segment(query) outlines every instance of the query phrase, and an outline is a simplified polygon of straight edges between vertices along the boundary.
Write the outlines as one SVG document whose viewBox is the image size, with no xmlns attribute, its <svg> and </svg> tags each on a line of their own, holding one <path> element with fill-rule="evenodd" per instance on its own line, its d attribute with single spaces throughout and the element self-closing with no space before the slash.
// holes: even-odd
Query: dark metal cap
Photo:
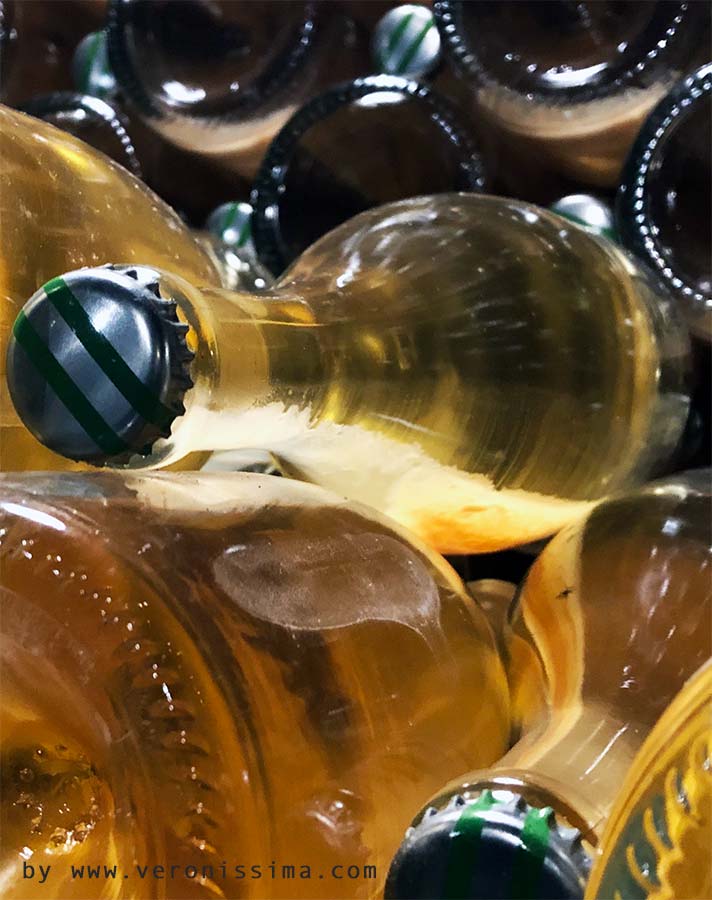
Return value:
<svg viewBox="0 0 712 900">
<path fill-rule="evenodd" d="M 466 898 L 473 900 L 512 900 L 517 897 L 532 900 L 572 900 L 582 898 L 591 862 L 582 844 L 580 831 L 558 824 L 551 808 L 540 809 L 528 805 L 521 796 L 511 792 L 486 790 L 470 801 L 456 794 L 443 810 L 427 809 L 418 825 L 409 830 L 391 865 L 384 895 L 389 900 L 419 900 L 423 898 Z"/>
<path fill-rule="evenodd" d="M 440 62 L 441 52 L 441 39 L 431 10 L 423 5 L 406 4 L 396 7 L 385 14 L 375 27 L 371 44 L 375 66 L 383 73 L 419 79 L 433 72 Z"/>
<path fill-rule="evenodd" d="M 7 377 L 10 394 L 20 418 L 35 437 L 53 451 L 69 458 L 99 464 L 127 462 L 133 454 L 148 455 L 156 439 L 169 437 L 174 419 L 186 412 L 181 399 L 193 383 L 187 371 L 193 355 L 184 342 L 188 326 L 178 321 L 175 303 L 160 298 L 158 273 L 149 268 L 123 266 L 82 269 L 48 281 L 26 304 L 15 321 L 7 352 Z"/>
</svg>

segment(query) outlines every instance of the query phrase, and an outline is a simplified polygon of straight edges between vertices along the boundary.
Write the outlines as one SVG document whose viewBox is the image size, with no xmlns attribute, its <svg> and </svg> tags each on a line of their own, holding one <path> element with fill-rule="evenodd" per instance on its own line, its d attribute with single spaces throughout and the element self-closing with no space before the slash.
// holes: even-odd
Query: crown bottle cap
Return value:
<svg viewBox="0 0 712 900">
<path fill-rule="evenodd" d="M 599 198 L 589 194 L 571 194 L 561 198 L 550 206 L 551 211 L 580 225 L 593 234 L 605 237 L 611 240 L 616 240 L 616 234 L 612 211 L 609 205 Z"/>
<path fill-rule="evenodd" d="M 102 30 L 88 34 L 80 41 L 75 51 L 72 66 L 72 74 L 75 87 L 80 93 L 103 99 L 111 98 L 117 91 L 117 84 L 109 63 L 106 31 Z"/>
<path fill-rule="evenodd" d="M 374 30 L 371 47 L 375 66 L 383 73 L 416 79 L 420 79 L 432 73 L 439 64 L 441 56 L 441 41 L 431 9 L 421 5 L 406 4 L 396 7 L 384 15 Z"/>
<path fill-rule="evenodd" d="M 212 211 L 208 217 L 205 226 L 208 231 L 222 242 L 225 246 L 239 251 L 244 254 L 254 254 L 254 245 L 252 241 L 252 220 L 253 210 L 251 204 L 244 202 L 228 202 L 222 204 Z"/>
<path fill-rule="evenodd" d="M 590 859 L 582 844 L 580 831 L 560 825 L 550 807 L 540 809 L 529 805 L 518 794 L 502 790 L 485 790 L 472 800 L 455 795 L 443 809 L 428 808 L 418 824 L 409 830 L 391 865 L 386 884 L 385 897 L 391 900 L 456 897 L 472 900 L 507 900 L 518 897 L 534 900 L 571 900 L 582 897 L 590 866 Z"/>
<path fill-rule="evenodd" d="M 49 281 L 26 304 L 15 321 L 7 352 L 7 377 L 11 398 L 21 419 L 34 436 L 48 448 L 68 458 L 99 464 L 127 462 L 133 454 L 149 454 L 156 439 L 169 437 L 174 420 L 184 413 L 183 395 L 193 385 L 187 370 L 193 355 L 184 343 L 188 327 L 178 321 L 175 304 L 160 297 L 157 272 L 143 267 L 106 267 L 80 270 Z"/>
</svg>

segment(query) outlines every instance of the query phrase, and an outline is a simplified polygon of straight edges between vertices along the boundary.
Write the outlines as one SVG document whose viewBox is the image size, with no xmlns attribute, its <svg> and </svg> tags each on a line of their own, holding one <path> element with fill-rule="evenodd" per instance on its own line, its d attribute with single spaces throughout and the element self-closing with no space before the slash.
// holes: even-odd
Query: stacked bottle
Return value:
<svg viewBox="0 0 712 900">
<path fill-rule="evenodd" d="M 120 896 L 189 898 L 246 897 L 326 897 L 380 896 L 387 866 L 402 831 L 402 808 L 410 808 L 466 764 L 490 765 L 505 751 L 510 736 L 507 684 L 486 618 L 444 561 L 368 509 L 355 507 L 315 487 L 259 475 L 66 473 L 1 476 L 0 527 L 3 677 L 1 798 L 3 897 L 11 900 L 41 893 L 49 900 L 86 897 L 86 883 L 72 877 L 71 865 L 117 865 Z M 52 874 L 38 890 L 40 865 Z"/>
<path fill-rule="evenodd" d="M 219 273 L 175 214 L 135 178 L 68 134 L 16 112 L 0 108 L 0 227 L 2 234 L 0 284 L 0 469 L 63 469 L 73 464 L 46 449 L 22 426 L 6 393 L 5 354 L 13 321 L 38 278 L 46 280 L 74 267 L 100 265 L 117 258 L 129 262 L 139 259 L 172 268 L 190 278 L 207 283 L 220 284 Z M 196 466 L 195 456 L 185 464 Z"/>
<path fill-rule="evenodd" d="M 516 202 L 474 195 L 444 195 L 402 202 L 360 215 L 313 246 L 269 294 L 259 297 L 202 287 L 200 275 L 140 267 L 80 271 L 51 282 L 33 298 L 16 324 L 9 350 L 8 374 L 13 401 L 30 431 L 58 453 L 95 463 L 158 467 L 179 461 L 192 451 L 255 448 L 273 451 L 287 470 L 384 510 L 445 552 L 491 551 L 548 535 L 611 490 L 643 479 L 678 443 L 687 416 L 685 335 L 659 285 L 616 249 L 557 217 Z M 69 341 L 61 341 L 69 320 L 84 323 Z M 72 382 L 70 399 L 55 376 Z M 131 260 L 142 252 L 134 234 Z"/>
<path fill-rule="evenodd" d="M 391 868 L 386 896 L 394 898 L 581 898 L 593 854 L 624 779 L 645 738 L 686 681 L 712 657 L 712 600 L 709 589 L 712 562 L 711 471 L 701 470 L 597 505 L 584 521 L 561 531 L 538 557 L 511 608 L 506 650 L 515 735 L 522 737 L 494 768 L 477 771 L 446 786 L 416 820 Z"/>
<path fill-rule="evenodd" d="M 707 56 L 709 43 L 709 11 L 704 4 L 655 0 L 628 5 L 612 2 L 458 2 L 454 0 L 435 0 L 434 9 L 446 56 L 470 89 L 477 116 L 486 120 L 498 156 L 510 156 L 501 169 L 504 179 L 514 190 L 532 176 L 545 177 L 549 170 L 587 184 L 615 187 L 623 162 L 643 120 L 684 71 Z"/>
</svg>

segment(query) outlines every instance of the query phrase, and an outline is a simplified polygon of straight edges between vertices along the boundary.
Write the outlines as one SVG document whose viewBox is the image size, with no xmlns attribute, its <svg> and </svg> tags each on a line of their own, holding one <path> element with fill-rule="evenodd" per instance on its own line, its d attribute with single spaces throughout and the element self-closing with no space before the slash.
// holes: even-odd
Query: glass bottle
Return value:
<svg viewBox="0 0 712 900">
<path fill-rule="evenodd" d="M 18 420 L 7 392 L 5 373 L 5 352 L 13 320 L 35 285 L 74 267 L 100 265 L 119 258 L 125 261 L 152 260 L 152 264 L 165 266 L 201 283 L 219 283 L 219 277 L 209 259 L 175 214 L 135 178 L 67 133 L 25 115 L 0 107 L 0 386 L 0 468 L 4 470 L 68 468 L 73 464 L 41 446 Z"/>
<path fill-rule="evenodd" d="M 712 657 L 712 470 L 699 470 L 610 499 L 554 537 L 532 567 L 510 609 L 505 655 L 512 703 L 513 735 L 521 738 L 496 766 L 461 777 L 439 792 L 407 836 L 389 874 L 388 897 L 541 898 L 582 897 L 593 847 L 598 843 L 621 785 L 645 739 L 684 683 Z"/>
<path fill-rule="evenodd" d="M 565 0 L 550 2 L 488 2 L 484 0 L 435 0 L 434 11 L 448 60 L 469 85 L 477 116 L 493 128 L 500 155 L 512 158 L 503 165 L 519 182 L 523 168 L 532 178 L 551 168 L 580 182 L 601 187 L 616 186 L 623 161 L 644 118 L 697 56 L 706 56 L 709 44 L 709 16 L 707 4 L 653 0 L 638 2 L 569 2 Z"/>
<path fill-rule="evenodd" d="M 712 766 L 710 759 L 712 744 L 712 665 L 710 661 L 688 681 L 663 715 L 639 752 L 628 774 L 603 835 L 599 857 L 593 869 L 586 893 L 586 900 L 641 897 L 651 900 L 687 900 L 712 896 L 712 866 L 709 859 L 712 842 Z"/>
<path fill-rule="evenodd" d="M 117 865 L 119 883 L 105 881 L 101 898 L 271 898 L 380 896 L 388 861 L 399 841 L 404 811 L 414 810 L 438 783 L 469 765 L 489 765 L 505 750 L 510 735 L 506 678 L 484 615 L 444 561 L 370 510 L 350 505 L 318 488 L 268 476 L 207 473 L 0 475 L 0 569 L 2 576 L 2 897 L 98 898 L 96 886 L 71 877 L 70 865 Z M 163 866 L 161 880 L 138 874 L 144 866 Z M 39 888 L 40 866 L 52 865 L 45 884 Z M 284 875 L 283 865 L 295 866 L 296 875 Z"/>
<path fill-rule="evenodd" d="M 233 291 L 244 291 L 259 292 L 271 287 L 274 282 L 273 276 L 257 259 L 251 248 L 240 248 L 232 246 L 216 234 L 209 231 L 196 232 L 196 239 L 205 249 L 214 265 L 221 275 L 221 282 L 227 288 Z"/>
<path fill-rule="evenodd" d="M 271 290 L 260 296 L 197 286 L 175 274 L 141 266 L 73 272 L 39 290 L 18 319 L 7 359 L 12 399 L 29 429 L 59 453 L 98 464 L 162 467 L 194 450 L 256 448 L 273 452 L 285 470 L 385 511 L 444 552 L 483 552 L 523 543 L 552 533 L 616 487 L 643 479 L 677 444 L 688 412 L 685 390 L 686 334 L 659 285 L 609 241 L 601 240 L 555 215 L 515 201 L 475 194 L 446 194 L 387 205 L 354 218 L 314 244 Z M 68 319 L 82 330 L 80 347 L 67 331 Z"/>
<path fill-rule="evenodd" d="M 117 82 L 140 116 L 170 143 L 219 159 L 228 170 L 252 178 L 270 140 L 300 104 L 327 85 L 370 71 L 369 35 L 356 27 L 351 13 L 355 4 L 304 2 L 297 0 L 239 3 L 214 0 L 113 0 L 109 4 L 108 27 L 109 60 Z M 383 3 L 359 5 L 372 8 L 374 13 L 385 8 Z"/>
<path fill-rule="evenodd" d="M 387 75 L 375 75 L 344 83 L 313 98 L 290 118 L 268 148 L 252 186 L 253 236 L 258 256 L 273 273 L 279 274 L 319 237 L 356 214 L 381 204 L 416 196 L 458 191 L 482 191 L 487 177 L 475 142 L 468 128 L 445 99 L 416 81 Z"/>
<path fill-rule="evenodd" d="M 712 343 L 712 232 L 710 224 L 709 198 L 712 191 L 711 169 L 712 165 L 712 63 L 708 63 L 678 83 L 653 110 L 637 137 L 624 170 L 617 198 L 616 223 L 623 243 L 656 271 L 678 298 L 694 334 L 702 340 Z"/>
</svg>

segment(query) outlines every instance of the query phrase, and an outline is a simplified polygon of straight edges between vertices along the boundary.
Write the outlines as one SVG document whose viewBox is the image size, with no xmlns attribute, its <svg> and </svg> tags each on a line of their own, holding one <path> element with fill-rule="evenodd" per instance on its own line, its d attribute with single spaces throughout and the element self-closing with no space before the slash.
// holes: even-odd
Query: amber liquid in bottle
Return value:
<svg viewBox="0 0 712 900">
<path fill-rule="evenodd" d="M 170 439 L 156 443 L 152 457 L 135 457 L 136 466 L 161 466 L 194 449 L 262 448 L 273 452 L 289 472 L 380 508 L 444 552 L 488 551 L 548 535 L 586 508 L 586 503 L 645 476 L 675 446 L 687 411 L 684 383 L 686 340 L 659 288 L 609 242 L 601 242 L 543 212 L 513 201 L 474 195 L 444 195 L 407 201 L 365 213 L 328 234 L 307 251 L 264 298 L 195 288 L 167 274 L 160 277 L 161 292 L 175 301 L 191 329 L 187 340 L 197 356 L 190 368 L 195 386 L 185 394 L 186 414 L 175 420 Z"/>
<path fill-rule="evenodd" d="M 12 323 L 27 297 L 43 282 L 72 268 L 100 265 L 119 259 L 128 262 L 151 260 L 153 264 L 168 267 L 189 278 L 217 284 L 221 279 L 203 251 L 173 212 L 126 171 L 66 133 L 20 113 L 0 108 L 0 419 L 0 470 L 63 469 L 74 464 L 43 448 L 22 425 L 8 396 L 5 375 L 5 351 Z M 195 456 L 187 464 L 195 467 Z"/>
<path fill-rule="evenodd" d="M 538 806 L 550 806 L 595 845 L 625 777 L 641 745 L 681 687 L 712 655 L 712 599 L 709 592 L 712 544 L 709 469 L 700 471 L 600 503 L 581 524 L 564 528 L 537 559 L 513 604 L 507 650 L 514 734 L 522 737 L 495 767 L 441 793 L 437 807 L 451 791 L 467 792 L 473 784 L 512 785 Z"/>
<path fill-rule="evenodd" d="M 348 506 L 319 489 L 269 477 L 181 475 L 146 477 L 109 474 L 3 476 L 1 547 L 3 631 L 2 824 L 3 897 L 8 898 L 159 898 L 379 896 L 387 865 L 410 815 L 437 785 L 466 767 L 492 763 L 505 751 L 510 733 L 505 676 L 487 622 L 446 563 L 367 510 Z M 115 865 L 130 878 L 94 884 L 70 877 L 70 864 Z M 339 880 L 329 874 L 336 865 L 376 866 L 377 877 Z M 167 881 L 138 878 L 136 863 L 178 867 Z M 53 866 L 45 886 L 22 878 L 22 863 Z M 279 877 L 282 864 L 312 867 L 312 879 Z M 182 874 L 189 865 L 212 867 L 212 875 L 192 879 Z M 262 878 L 249 878 L 251 865 L 262 866 Z M 248 877 L 238 880 L 234 866 L 245 865 Z"/>
</svg>

